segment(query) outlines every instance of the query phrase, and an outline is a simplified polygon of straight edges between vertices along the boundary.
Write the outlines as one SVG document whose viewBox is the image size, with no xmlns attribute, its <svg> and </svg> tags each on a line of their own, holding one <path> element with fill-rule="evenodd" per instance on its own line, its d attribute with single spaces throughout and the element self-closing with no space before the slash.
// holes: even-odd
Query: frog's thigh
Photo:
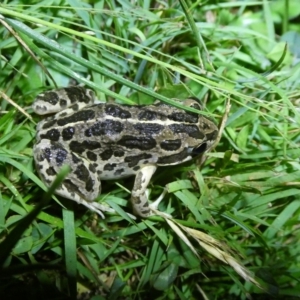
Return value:
<svg viewBox="0 0 300 300">
<path fill-rule="evenodd" d="M 131 196 L 131 200 L 133 208 L 133 210 L 135 214 L 145 218 L 151 215 L 150 207 L 149 206 L 148 199 L 146 194 L 146 190 L 152 176 L 156 170 L 156 166 L 153 166 L 149 165 L 151 166 L 146 166 L 142 167 L 136 175 L 134 185 Z"/>
<path fill-rule="evenodd" d="M 35 145 L 34 150 L 35 161 L 40 174 L 47 186 L 51 185 L 57 174 L 64 165 L 68 165 L 71 169 L 69 174 L 65 178 L 60 187 L 56 189 L 55 193 L 64 197 L 82 204 L 89 207 L 89 202 L 91 202 L 101 193 L 101 183 L 99 179 L 94 166 L 89 162 L 73 153 L 68 152 L 60 142 L 50 142 L 47 140 L 42 140 L 37 144 Z"/>
</svg>

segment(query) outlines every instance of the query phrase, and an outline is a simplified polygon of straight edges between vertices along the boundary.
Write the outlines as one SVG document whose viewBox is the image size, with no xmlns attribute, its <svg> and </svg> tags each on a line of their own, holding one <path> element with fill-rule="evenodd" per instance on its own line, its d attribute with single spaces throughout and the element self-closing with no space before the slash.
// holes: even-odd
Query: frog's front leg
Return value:
<svg viewBox="0 0 300 300">
<path fill-rule="evenodd" d="M 152 165 L 148 165 L 150 166 L 145 166 L 140 169 L 137 173 L 135 179 L 134 186 L 132 190 L 131 199 L 134 214 L 139 216 L 145 218 L 151 215 L 152 215 L 149 205 L 146 191 L 152 176 L 156 170 L 157 167 Z"/>
<path fill-rule="evenodd" d="M 36 165 L 39 173 L 41 177 L 48 187 L 50 186 L 63 165 L 68 165 L 71 169 L 69 173 L 63 181 L 59 188 L 54 192 L 57 194 L 81 204 L 98 213 L 102 217 L 104 218 L 102 211 L 113 211 L 113 210 L 94 201 L 94 199 L 101 193 L 101 182 L 97 174 L 95 166 L 90 162 L 75 154 L 68 152 L 61 143 L 43 139 L 35 145 L 33 153 L 34 153 Z"/>
<path fill-rule="evenodd" d="M 169 214 L 157 212 L 156 209 L 166 193 L 166 190 L 164 190 L 160 197 L 154 202 L 150 204 L 148 202 L 148 197 L 147 188 L 152 176 L 158 167 L 153 165 L 149 165 L 143 167 L 137 172 L 134 185 L 131 196 L 131 201 L 133 208 L 134 214 L 139 216 L 143 218 L 149 217 L 149 216 L 153 215 L 153 211 L 156 211 L 156 213 L 163 216 L 168 218 L 172 217 Z"/>
</svg>

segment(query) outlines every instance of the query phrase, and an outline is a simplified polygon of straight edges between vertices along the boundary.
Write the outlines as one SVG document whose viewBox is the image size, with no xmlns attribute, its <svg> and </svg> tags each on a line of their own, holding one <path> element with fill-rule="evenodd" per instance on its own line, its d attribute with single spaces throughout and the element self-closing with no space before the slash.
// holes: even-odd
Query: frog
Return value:
<svg viewBox="0 0 300 300">
<path fill-rule="evenodd" d="M 37 127 L 36 142 L 33 148 L 33 155 L 37 171 L 42 181 L 49 187 L 63 166 L 67 164 L 71 170 L 54 193 L 81 204 L 103 217 L 103 211 L 113 211 L 105 205 L 95 201 L 101 193 L 101 182 L 107 180 L 117 180 L 131 176 L 135 176 L 130 198 L 134 215 L 142 218 L 146 218 L 154 214 L 161 199 L 149 204 L 147 189 L 151 179 L 157 168 L 162 166 L 166 167 L 184 163 L 205 152 L 209 151 L 215 142 L 218 134 L 218 128 L 214 121 L 203 115 L 181 109 L 163 102 L 157 101 L 150 105 L 130 105 L 113 102 L 98 103 L 93 90 L 80 86 L 71 86 L 47 91 L 38 95 L 32 105 L 33 111 L 40 115 L 53 114 L 38 122 Z M 181 104 L 202 111 L 202 107 L 197 99 L 192 97 L 184 100 Z"/>
</svg>

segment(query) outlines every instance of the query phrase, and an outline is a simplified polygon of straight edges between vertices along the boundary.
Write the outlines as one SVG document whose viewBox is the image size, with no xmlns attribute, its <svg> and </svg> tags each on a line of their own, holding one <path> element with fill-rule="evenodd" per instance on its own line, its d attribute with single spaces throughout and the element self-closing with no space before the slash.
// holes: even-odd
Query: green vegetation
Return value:
<svg viewBox="0 0 300 300">
<path fill-rule="evenodd" d="M 187 1 L 113 1 L 54 1 L 32 1 L 30 6 L 18 0 L 0 4 L 0 96 L 0 255 L 1 267 L 0 294 L 2 299 L 12 299 L 18 295 L 25 299 L 72 299 L 90 290 L 90 299 L 246 299 L 250 295 L 255 299 L 277 298 L 282 300 L 300 296 L 300 217 L 299 108 L 300 8 L 298 0 L 256 1 Z M 50 192 L 43 194 L 45 187 L 38 178 L 33 164 L 32 147 L 35 141 L 36 123 L 41 119 L 29 108 L 37 94 L 57 86 L 61 87 L 80 83 L 95 90 L 98 100 L 132 104 L 150 104 L 156 99 L 181 107 L 179 100 L 191 96 L 199 98 L 205 106 L 204 113 L 220 123 L 225 114 L 226 125 L 219 142 L 204 160 L 159 169 L 152 179 L 150 199 L 155 199 L 166 185 L 168 192 L 158 209 L 173 216 L 172 221 L 157 216 L 144 220 L 132 219 L 124 213 L 132 211 L 128 201 L 134 178 L 103 183 L 103 192 L 98 198 L 115 209 L 119 214 L 106 214 L 104 221 L 84 207 L 55 196 L 49 201 Z M 231 106 L 226 121 L 226 107 Z"/>
</svg>

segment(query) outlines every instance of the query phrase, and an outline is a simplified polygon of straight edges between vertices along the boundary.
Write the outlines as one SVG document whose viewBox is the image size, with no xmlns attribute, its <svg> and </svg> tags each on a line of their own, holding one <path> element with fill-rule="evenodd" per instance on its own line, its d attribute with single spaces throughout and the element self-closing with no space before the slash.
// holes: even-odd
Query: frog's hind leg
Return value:
<svg viewBox="0 0 300 300">
<path fill-rule="evenodd" d="M 101 205 L 93 200 L 101 193 L 101 182 L 99 178 L 95 167 L 92 163 L 77 155 L 66 150 L 62 144 L 58 142 L 49 142 L 49 140 L 42 140 L 34 146 L 34 157 L 39 174 L 47 186 L 50 186 L 57 174 L 64 165 L 68 165 L 71 169 L 69 173 L 63 181 L 58 189 L 54 192 L 59 195 L 83 205 L 96 212 L 103 218 L 104 218 L 102 211 L 114 211 L 105 205 Z"/>
</svg>

